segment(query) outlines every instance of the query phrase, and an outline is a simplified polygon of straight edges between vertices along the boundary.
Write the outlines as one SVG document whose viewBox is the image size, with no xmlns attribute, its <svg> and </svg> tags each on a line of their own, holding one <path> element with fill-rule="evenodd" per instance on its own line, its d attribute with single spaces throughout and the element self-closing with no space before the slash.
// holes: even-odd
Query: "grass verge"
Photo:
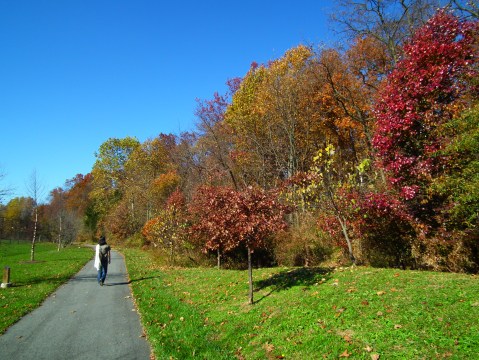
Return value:
<svg viewBox="0 0 479 360">
<path fill-rule="evenodd" d="M 377 269 L 359 267 L 334 270 L 317 268 L 274 268 L 254 270 L 255 286 L 255 305 L 247 305 L 247 272 L 201 268 L 187 269 L 162 268 L 148 253 L 135 250 L 124 250 L 132 287 L 145 329 L 157 359 L 336 359 L 340 358 L 359 359 L 433 359 L 438 358 L 467 359 L 476 358 L 479 345 L 479 286 L 477 276 L 457 274 Z"/>
<path fill-rule="evenodd" d="M 6 241 L 0 241 L 0 263 L 2 274 L 5 266 L 9 266 L 11 270 L 11 279 L 12 287 L 0 289 L 0 334 L 4 333 L 8 327 L 15 323 L 24 315 L 39 306 L 48 295 L 78 272 L 93 255 L 92 250 L 87 248 L 80 248 L 72 246 L 62 249 L 58 252 L 55 244 L 49 243 L 38 243 L 35 248 L 35 262 L 30 262 L 31 243 L 10 243 Z"/>
</svg>

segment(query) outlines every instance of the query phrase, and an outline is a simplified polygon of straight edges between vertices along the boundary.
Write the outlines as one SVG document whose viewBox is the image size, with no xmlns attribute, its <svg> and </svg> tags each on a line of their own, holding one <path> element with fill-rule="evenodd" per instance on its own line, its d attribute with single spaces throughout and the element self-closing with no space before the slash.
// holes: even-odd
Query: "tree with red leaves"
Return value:
<svg viewBox="0 0 479 360">
<path fill-rule="evenodd" d="M 447 140 L 440 134 L 441 125 L 448 122 L 464 109 L 466 96 L 470 87 L 467 79 L 473 77 L 473 64 L 476 60 L 474 49 L 475 34 L 477 23 L 461 21 L 456 17 L 443 10 L 437 13 L 426 25 L 422 27 L 404 48 L 405 56 L 390 75 L 379 96 L 379 101 L 376 108 L 377 126 L 373 142 L 380 160 L 380 165 L 389 173 L 389 181 L 395 186 L 403 200 L 416 205 L 430 202 L 425 191 L 431 179 L 439 174 L 447 159 L 437 156 L 437 151 L 443 148 Z M 424 214 L 425 206 L 418 206 L 415 215 L 421 217 L 421 212 L 428 217 L 432 214 Z"/>
<path fill-rule="evenodd" d="M 477 87 L 473 85 L 473 80 L 477 75 L 477 37 L 478 23 L 461 20 L 444 10 L 440 10 L 427 24 L 420 28 L 404 48 L 404 57 L 388 77 L 385 85 L 380 92 L 376 110 L 377 121 L 373 144 L 377 152 L 380 167 L 385 170 L 391 189 L 409 215 L 421 244 L 421 253 L 414 255 L 429 257 L 428 265 L 436 266 L 449 236 L 444 226 L 447 203 L 446 198 L 437 192 L 433 191 L 431 186 L 435 180 L 445 175 L 451 160 L 451 156 L 446 156 L 443 150 L 451 140 L 444 131 L 445 126 L 471 105 L 477 95 Z M 378 205 L 371 200 L 368 205 L 372 211 Z"/>
<path fill-rule="evenodd" d="M 191 229 L 194 236 L 204 241 L 204 251 L 213 250 L 218 252 L 231 250 L 242 245 L 246 247 L 248 255 L 249 294 L 249 303 L 253 304 L 252 254 L 254 250 L 262 248 L 266 239 L 274 233 L 287 228 L 283 217 L 288 208 L 277 200 L 275 192 L 267 192 L 259 188 L 249 187 L 241 192 L 225 187 L 216 187 L 206 186 L 199 188 L 190 206 L 190 211 L 195 221 Z"/>
</svg>

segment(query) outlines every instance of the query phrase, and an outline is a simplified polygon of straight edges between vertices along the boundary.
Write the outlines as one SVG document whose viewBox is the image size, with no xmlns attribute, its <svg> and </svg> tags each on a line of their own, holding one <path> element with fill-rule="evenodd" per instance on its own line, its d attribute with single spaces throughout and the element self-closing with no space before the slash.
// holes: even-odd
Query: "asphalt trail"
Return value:
<svg viewBox="0 0 479 360">
<path fill-rule="evenodd" d="M 74 360 L 105 359 L 146 360 L 150 359 L 150 346 L 144 337 L 139 318 L 132 300 L 123 257 L 113 250 L 105 285 L 101 287 L 96 281 L 96 271 L 91 260 L 76 276 L 63 285 L 38 308 L 8 329 L 0 338 L 0 359 L 11 360 Z"/>
</svg>

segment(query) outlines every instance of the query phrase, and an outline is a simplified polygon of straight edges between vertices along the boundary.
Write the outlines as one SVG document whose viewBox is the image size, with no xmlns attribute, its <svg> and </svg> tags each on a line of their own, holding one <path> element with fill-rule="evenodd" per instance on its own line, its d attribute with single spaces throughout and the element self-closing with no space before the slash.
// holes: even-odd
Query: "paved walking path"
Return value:
<svg viewBox="0 0 479 360">
<path fill-rule="evenodd" d="M 0 336 L 0 358 L 7 360 L 74 360 L 105 359 L 146 360 L 150 359 L 150 348 L 142 333 L 139 317 L 133 304 L 127 278 L 124 258 L 113 250 L 105 285 L 101 288 L 96 279 L 96 272 L 91 261 L 75 276 L 47 299 L 42 306 L 24 317 Z"/>
</svg>

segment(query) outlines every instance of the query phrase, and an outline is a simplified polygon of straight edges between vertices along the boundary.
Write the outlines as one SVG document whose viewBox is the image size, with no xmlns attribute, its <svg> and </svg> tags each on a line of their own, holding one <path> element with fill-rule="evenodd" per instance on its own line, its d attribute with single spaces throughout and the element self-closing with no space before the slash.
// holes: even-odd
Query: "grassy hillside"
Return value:
<svg viewBox="0 0 479 360">
<path fill-rule="evenodd" d="M 35 248 L 35 262 L 30 262 L 30 254 L 31 244 L 27 242 L 20 243 L 4 241 L 0 241 L 0 264 L 2 276 L 4 267 L 8 265 L 11 269 L 11 281 L 14 286 L 6 289 L 0 289 L 0 334 L 24 315 L 40 305 L 47 296 L 81 269 L 88 260 L 94 255 L 91 249 L 74 247 L 73 246 L 57 251 L 57 245 L 50 243 L 38 243 Z"/>
<path fill-rule="evenodd" d="M 126 259 L 132 286 L 147 334 L 158 359 L 336 359 L 340 358 L 361 359 L 433 359 L 438 358 L 467 359 L 476 358 L 479 347 L 479 286 L 477 276 L 472 275 L 378 269 L 358 267 L 334 270 L 315 268 L 275 268 L 254 270 L 255 286 L 255 304 L 251 307 L 247 302 L 247 272 L 199 268 L 189 269 L 161 268 L 148 253 L 126 249 Z"/>
</svg>

